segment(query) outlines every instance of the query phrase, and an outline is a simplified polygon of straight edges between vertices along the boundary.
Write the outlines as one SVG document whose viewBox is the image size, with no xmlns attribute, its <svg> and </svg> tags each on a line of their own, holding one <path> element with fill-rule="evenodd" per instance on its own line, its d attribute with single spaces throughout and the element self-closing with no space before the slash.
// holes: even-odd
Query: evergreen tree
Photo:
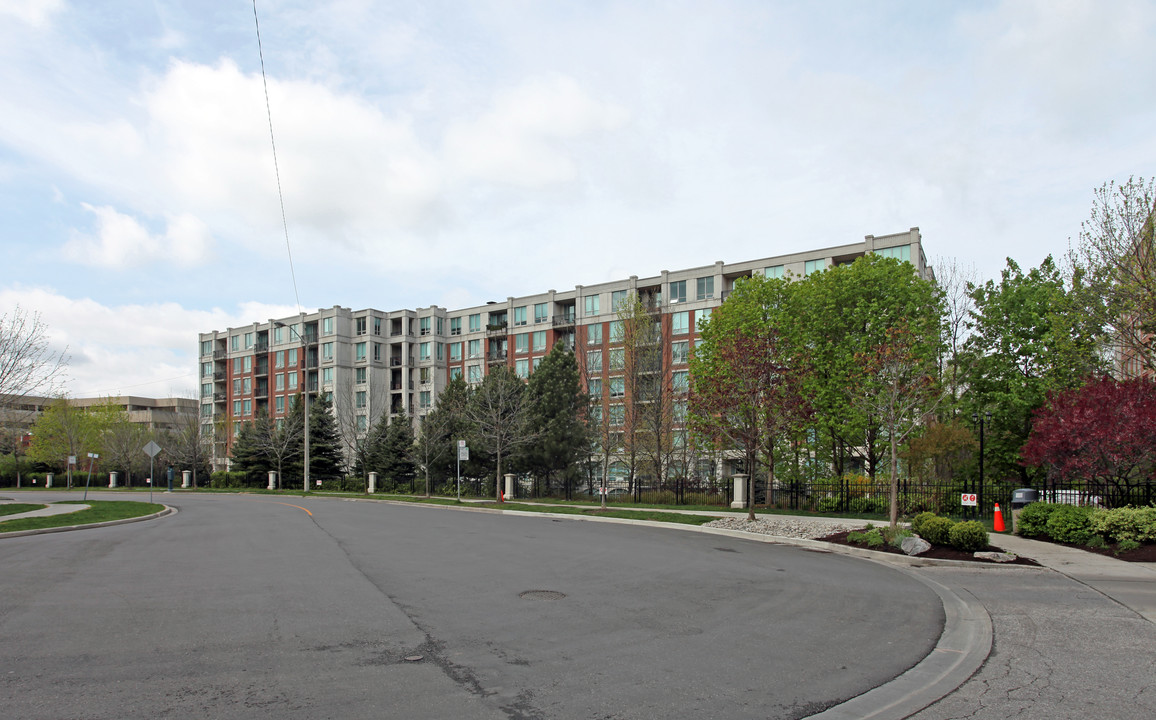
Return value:
<svg viewBox="0 0 1156 720">
<path fill-rule="evenodd" d="M 389 423 L 389 413 L 382 413 L 377 420 L 369 430 L 364 440 L 359 446 L 354 461 L 354 473 L 362 477 L 368 477 L 369 472 L 381 472 L 378 462 L 383 455 L 385 440 Z"/>
<path fill-rule="evenodd" d="M 327 393 L 321 393 L 310 404 L 309 419 L 310 477 L 319 479 L 334 478 L 341 475 L 344 463 L 340 440 L 332 410 L 332 401 Z"/>
<path fill-rule="evenodd" d="M 255 420 L 242 423 L 238 434 L 234 437 L 230 452 L 232 471 L 244 473 L 248 481 L 255 482 L 273 468 L 264 446 L 263 436 L 268 434 L 267 424 L 268 418 L 263 416 Z"/>
<path fill-rule="evenodd" d="M 541 434 L 519 454 L 519 466 L 523 467 L 545 482 L 548 490 L 561 475 L 566 479 L 566 496 L 570 495 L 569 471 L 585 456 L 589 441 L 582 413 L 589 401 L 581 386 L 578 366 L 575 355 L 558 342 L 530 377 L 527 388 L 529 406 L 529 425 L 538 429 Z"/>
<path fill-rule="evenodd" d="M 392 419 L 387 428 L 381 448 L 381 453 L 376 458 L 375 466 L 382 476 L 390 479 L 395 483 L 400 484 L 413 478 L 415 474 L 413 458 L 414 438 L 412 417 L 407 415 L 397 415 Z"/>
</svg>

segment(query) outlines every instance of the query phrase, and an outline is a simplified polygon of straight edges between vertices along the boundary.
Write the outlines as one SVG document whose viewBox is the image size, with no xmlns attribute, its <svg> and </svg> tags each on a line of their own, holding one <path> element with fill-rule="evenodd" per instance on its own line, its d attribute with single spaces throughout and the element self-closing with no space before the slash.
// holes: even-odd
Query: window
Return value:
<svg viewBox="0 0 1156 720">
<path fill-rule="evenodd" d="M 544 358 L 543 356 L 539 356 L 532 359 L 532 369 L 537 370 Z"/>
<path fill-rule="evenodd" d="M 249 349 L 253 347 L 254 343 L 254 333 L 250 332 L 244 333 L 244 348 Z"/>
<path fill-rule="evenodd" d="M 275 391 L 284 391 L 285 387 L 285 375 L 283 373 L 275 375 Z"/>
<path fill-rule="evenodd" d="M 513 325 L 517 326 L 523 326 L 527 324 L 527 319 L 526 306 L 519 307 L 515 307 L 513 311 L 514 315 Z"/>
<path fill-rule="evenodd" d="M 242 382 L 240 378 L 233 379 L 233 395 L 240 395 L 242 392 Z"/>
<path fill-rule="evenodd" d="M 212 345 L 211 341 L 201 341 L 201 355 L 210 355 L 212 351 Z"/>
<path fill-rule="evenodd" d="M 253 356 L 246 356 L 242 359 L 244 360 L 243 364 L 244 372 L 249 374 L 252 370 Z"/>
<path fill-rule="evenodd" d="M 625 365 L 625 348 L 611 348 L 609 358 L 611 371 L 623 370 Z"/>
<path fill-rule="evenodd" d="M 480 331 L 481 327 L 481 318 L 480 314 L 470 314 L 469 317 L 469 332 L 476 332 Z"/>
<path fill-rule="evenodd" d="M 515 354 L 523 354 L 529 352 L 529 333 L 520 333 L 515 336 Z"/>
<path fill-rule="evenodd" d="M 375 342 L 373 345 L 373 360 L 376 362 L 380 362 L 382 359 L 382 344 Z"/>
<path fill-rule="evenodd" d="M 288 385 L 288 390 L 295 390 L 298 386 L 298 373 L 294 372 L 287 375 Z"/>
<path fill-rule="evenodd" d="M 450 379 L 454 380 L 462 376 L 462 369 L 459 367 L 453 367 L 450 372 Z"/>
<path fill-rule="evenodd" d="M 355 360 L 359 362 L 365 362 L 367 355 L 367 342 L 360 342 L 355 344 Z"/>
<path fill-rule="evenodd" d="M 438 316 L 435 320 L 435 329 L 438 336 L 444 335 L 444 319 Z"/>
<path fill-rule="evenodd" d="M 366 415 L 360 414 L 356 416 L 356 428 L 358 432 L 363 432 L 367 430 L 368 421 Z"/>
<path fill-rule="evenodd" d="M 373 334 L 379 336 L 381 335 L 382 318 L 376 317 L 373 320 Z"/>
<path fill-rule="evenodd" d="M 252 400 L 247 399 L 243 401 L 243 414 L 249 417 L 252 413 Z"/>
<path fill-rule="evenodd" d="M 534 331 L 532 339 L 533 352 L 543 352 L 546 348 L 546 331 Z"/>
<path fill-rule="evenodd" d="M 365 384 L 367 381 L 367 368 L 362 367 L 360 368 L 356 368 L 355 373 L 355 380 L 356 384 Z"/>
<path fill-rule="evenodd" d="M 689 388 L 688 376 L 688 372 L 684 371 L 677 371 L 672 373 L 672 388 L 674 392 L 679 393 L 687 392 Z"/>
<path fill-rule="evenodd" d="M 204 383 L 201 387 L 201 397 L 208 397 L 212 395 L 212 383 Z"/>
<path fill-rule="evenodd" d="M 438 362 L 444 361 L 445 356 L 444 343 L 439 342 L 435 342 L 435 357 Z"/>
<path fill-rule="evenodd" d="M 785 277 L 783 265 L 778 265 L 765 268 L 764 273 L 765 277 L 773 279 L 776 278 L 781 278 Z"/>
<path fill-rule="evenodd" d="M 334 318 L 330 317 L 327 317 L 322 319 L 322 335 L 332 335 L 334 332 Z"/>
<path fill-rule="evenodd" d="M 714 288 L 714 276 L 696 278 L 696 299 L 701 300 L 713 298 Z"/>
<path fill-rule="evenodd" d="M 618 312 L 622 310 L 627 299 L 628 291 L 626 290 L 622 290 L 618 291 L 612 291 L 611 306 L 613 311 Z"/>
<path fill-rule="evenodd" d="M 804 274 L 808 275 L 814 272 L 825 270 L 826 264 L 824 259 L 820 259 L 818 260 L 809 260 L 805 262 Z"/>
<path fill-rule="evenodd" d="M 285 400 L 284 396 L 275 396 L 275 409 L 277 413 L 283 413 L 285 409 Z"/>
<path fill-rule="evenodd" d="M 701 310 L 697 312 L 697 327 L 701 329 L 710 319 L 712 312 L 711 308 Z"/>
<path fill-rule="evenodd" d="M 274 344 L 280 344 L 284 342 L 284 327 L 279 326 L 275 326 L 273 329 Z"/>
<path fill-rule="evenodd" d="M 427 367 L 422 367 L 419 372 L 420 381 L 423 385 L 431 382 L 432 372 L 431 368 Z"/>
<path fill-rule="evenodd" d="M 600 424 L 602 419 L 602 409 L 601 405 L 592 405 L 588 407 L 588 416 L 591 424 L 596 425 Z"/>
<path fill-rule="evenodd" d="M 462 343 L 460 342 L 450 343 L 450 360 L 453 362 L 460 361 L 462 357 Z"/>
<path fill-rule="evenodd" d="M 419 344 L 419 361 L 428 361 L 430 358 L 430 342 L 423 342 Z"/>
<path fill-rule="evenodd" d="M 610 378 L 609 384 L 610 390 L 610 397 L 614 398 L 623 397 L 625 394 L 625 380 L 621 377 Z"/>
<path fill-rule="evenodd" d="M 330 384 L 333 382 L 334 374 L 334 368 L 330 367 L 322 368 L 322 384 Z"/>
<path fill-rule="evenodd" d="M 467 382 L 471 384 L 481 383 L 482 378 L 481 365 L 469 365 L 467 368 Z"/>
<path fill-rule="evenodd" d="M 280 350 L 275 353 L 275 368 L 283 368 L 285 365 L 285 350 Z"/>
<path fill-rule="evenodd" d="M 672 334 L 677 335 L 689 333 L 689 314 L 687 311 L 671 313 L 672 330 Z"/>
<path fill-rule="evenodd" d="M 549 321 L 548 304 L 546 303 L 538 303 L 534 305 L 534 322 L 537 324 L 544 323 Z"/>
<path fill-rule="evenodd" d="M 427 409 L 431 407 L 431 391 L 421 391 L 419 395 L 419 404 L 421 408 Z"/>
<path fill-rule="evenodd" d="M 602 324 L 596 323 L 587 326 L 587 345 L 601 345 L 603 341 Z"/>
<path fill-rule="evenodd" d="M 322 355 L 325 360 L 332 360 L 334 356 L 334 342 L 322 343 Z"/>
<path fill-rule="evenodd" d="M 688 362 L 689 346 L 689 341 L 681 341 L 671 343 L 671 360 L 672 364 L 684 364 Z"/>
<path fill-rule="evenodd" d="M 242 413 L 242 401 L 236 399 L 233 404 L 233 412 L 234 416 L 240 416 Z"/>
<path fill-rule="evenodd" d="M 609 406 L 609 424 L 612 426 L 620 426 L 624 424 L 625 418 L 625 406 L 621 404 L 613 404 Z"/>
<path fill-rule="evenodd" d="M 673 402 L 672 411 L 672 417 L 674 424 L 681 425 L 686 422 L 688 411 L 688 403 L 684 400 Z"/>
<path fill-rule="evenodd" d="M 202 377 L 212 377 L 213 373 L 213 368 L 211 362 L 205 362 L 201 364 L 202 369 L 201 373 Z"/>
<path fill-rule="evenodd" d="M 236 335 L 230 337 L 230 351 L 238 351 L 240 348 L 240 336 Z"/>
<path fill-rule="evenodd" d="M 686 280 L 674 281 L 669 284 L 670 294 L 670 300 L 671 304 L 681 303 L 686 302 Z"/>
<path fill-rule="evenodd" d="M 429 335 L 431 331 L 431 317 L 423 317 L 419 319 L 419 334 L 423 336 Z"/>
<path fill-rule="evenodd" d="M 893 258 L 905 262 L 910 262 L 910 245 L 904 245 L 874 250 L 875 253 L 883 257 Z"/>
<path fill-rule="evenodd" d="M 602 393 L 602 380 L 599 378 L 591 378 L 587 380 L 589 394 L 594 397 L 601 397 Z"/>
<path fill-rule="evenodd" d="M 243 358 L 237 357 L 233 359 L 233 374 L 240 374 L 243 370 Z"/>
<path fill-rule="evenodd" d="M 619 343 L 624 341 L 624 325 L 623 321 L 612 321 L 610 324 L 610 343 Z"/>
<path fill-rule="evenodd" d="M 367 405 L 367 391 L 357 391 L 355 395 L 355 404 L 357 408 L 365 408 Z"/>
<path fill-rule="evenodd" d="M 481 357 L 481 341 L 477 339 L 468 341 L 468 358 L 472 359 Z"/>
<path fill-rule="evenodd" d="M 602 350 L 597 350 L 593 351 L 588 351 L 586 355 L 587 358 L 586 369 L 588 373 L 601 373 L 603 366 L 603 354 Z"/>
<path fill-rule="evenodd" d="M 288 350 L 288 366 L 293 367 L 297 367 L 297 356 L 298 352 L 296 348 Z"/>
<path fill-rule="evenodd" d="M 529 374 L 529 363 L 528 359 L 519 359 L 515 361 L 515 373 L 519 378 L 526 379 Z"/>
<path fill-rule="evenodd" d="M 450 335 L 461 335 L 461 330 L 462 321 L 461 317 L 450 318 Z"/>
<path fill-rule="evenodd" d="M 363 317 L 360 317 L 355 319 L 355 329 L 356 335 L 365 335 L 367 332 L 367 318 Z"/>
<path fill-rule="evenodd" d="M 600 313 L 599 304 L 600 296 L 596 295 L 593 295 L 584 297 L 585 309 L 585 316 L 596 316 Z"/>
</svg>

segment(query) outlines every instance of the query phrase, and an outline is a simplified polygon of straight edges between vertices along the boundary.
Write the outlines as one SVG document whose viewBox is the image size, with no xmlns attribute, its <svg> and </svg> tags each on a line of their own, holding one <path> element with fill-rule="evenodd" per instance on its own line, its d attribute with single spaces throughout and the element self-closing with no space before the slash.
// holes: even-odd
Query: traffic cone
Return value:
<svg viewBox="0 0 1156 720">
<path fill-rule="evenodd" d="M 994 530 L 997 532 L 1005 532 L 1005 523 L 998 503 L 996 503 L 994 507 Z"/>
</svg>

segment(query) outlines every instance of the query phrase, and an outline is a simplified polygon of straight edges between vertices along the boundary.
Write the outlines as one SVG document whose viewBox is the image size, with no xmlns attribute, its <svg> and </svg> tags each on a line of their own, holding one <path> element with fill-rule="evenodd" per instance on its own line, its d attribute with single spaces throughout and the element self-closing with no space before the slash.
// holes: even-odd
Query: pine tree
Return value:
<svg viewBox="0 0 1156 720">
<path fill-rule="evenodd" d="M 588 400 L 581 386 L 578 366 L 574 354 L 558 343 L 530 376 L 527 389 L 529 405 L 529 425 L 539 429 L 541 434 L 519 454 L 518 464 L 545 482 L 547 492 L 555 481 L 572 469 L 586 452 L 589 441 L 586 426 L 581 416 Z M 570 485 L 567 481 L 566 488 L 568 498 Z"/>
<path fill-rule="evenodd" d="M 322 393 L 310 403 L 309 422 L 310 477 L 318 479 L 333 478 L 341 475 L 344 464 L 340 441 L 332 411 L 332 402 L 328 394 Z"/>
</svg>

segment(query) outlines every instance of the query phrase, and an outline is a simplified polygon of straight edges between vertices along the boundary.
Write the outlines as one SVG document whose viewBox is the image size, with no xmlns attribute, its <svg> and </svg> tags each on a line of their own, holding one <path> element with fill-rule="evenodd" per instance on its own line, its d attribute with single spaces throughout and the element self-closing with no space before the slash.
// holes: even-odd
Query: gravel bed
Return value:
<svg viewBox="0 0 1156 720">
<path fill-rule="evenodd" d="M 773 518 L 759 518 L 749 523 L 746 518 L 722 518 L 706 523 L 704 527 L 720 528 L 783 537 L 806 539 L 816 539 L 839 532 L 861 529 L 865 526 L 863 522 L 851 521 L 840 521 L 824 519 L 812 519 L 795 517 Z"/>
</svg>

